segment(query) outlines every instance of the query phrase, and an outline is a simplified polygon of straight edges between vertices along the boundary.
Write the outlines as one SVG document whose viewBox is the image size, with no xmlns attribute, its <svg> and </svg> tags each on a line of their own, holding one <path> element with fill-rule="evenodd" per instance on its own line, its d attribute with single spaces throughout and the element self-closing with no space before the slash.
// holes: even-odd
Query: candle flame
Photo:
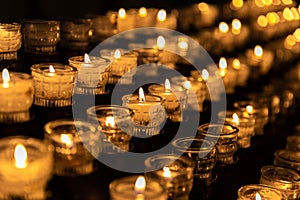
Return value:
<svg viewBox="0 0 300 200">
<path fill-rule="evenodd" d="M 293 15 L 294 19 L 295 20 L 299 20 L 300 19 L 300 15 L 298 14 L 300 14 L 294 6 L 292 9 L 291 7 L 291 11 Z"/>
<path fill-rule="evenodd" d="M 118 12 L 118 16 L 120 19 L 124 19 L 126 16 L 126 12 L 124 8 L 120 8 Z"/>
<path fill-rule="evenodd" d="M 227 62 L 225 58 L 223 57 L 221 57 L 219 61 L 219 65 L 220 73 L 222 77 L 225 76 L 226 72 L 225 72 L 227 68 Z"/>
<path fill-rule="evenodd" d="M 10 79 L 9 71 L 5 68 L 4 70 L 3 68 L 2 74 L 3 84 L 3 88 L 8 88 L 9 87 L 9 83 Z"/>
<path fill-rule="evenodd" d="M 69 134 L 61 134 L 60 137 L 61 142 L 65 144 L 67 147 L 71 147 L 73 144 L 72 140 L 72 136 Z"/>
<path fill-rule="evenodd" d="M 119 49 L 117 49 L 114 54 L 114 58 L 117 59 L 119 59 L 121 57 L 121 53 Z"/>
<path fill-rule="evenodd" d="M 263 56 L 263 50 L 261 46 L 260 45 L 256 45 L 254 49 L 254 55 L 260 58 Z"/>
<path fill-rule="evenodd" d="M 165 89 L 166 91 L 171 90 L 171 85 L 169 79 L 166 79 L 165 82 Z"/>
<path fill-rule="evenodd" d="M 49 72 L 51 73 L 55 73 L 55 70 L 53 66 L 51 64 L 49 67 Z"/>
<path fill-rule="evenodd" d="M 158 11 L 157 16 L 157 20 L 161 22 L 162 22 L 166 21 L 167 15 L 166 11 L 163 9 L 162 9 Z"/>
<path fill-rule="evenodd" d="M 209 77 L 209 72 L 205 69 L 203 69 L 202 72 L 202 76 L 203 80 L 207 81 Z"/>
<path fill-rule="evenodd" d="M 261 197 L 259 193 L 256 193 L 255 196 L 255 200 L 261 200 Z"/>
<path fill-rule="evenodd" d="M 243 7 L 243 0 L 232 0 L 232 4 L 235 8 L 239 8 Z"/>
<path fill-rule="evenodd" d="M 182 37 L 178 39 L 178 47 L 183 50 L 187 50 L 188 48 L 188 40 L 186 38 Z"/>
<path fill-rule="evenodd" d="M 268 19 L 263 15 L 261 15 L 257 18 L 257 22 L 259 26 L 263 27 L 267 27 L 268 23 Z"/>
<path fill-rule="evenodd" d="M 134 190 L 136 194 L 143 194 L 145 190 L 146 186 L 146 181 L 144 177 L 145 176 L 139 176 L 136 181 L 135 183 Z"/>
<path fill-rule="evenodd" d="M 169 168 L 167 167 L 163 167 L 163 172 L 164 170 L 163 175 L 164 177 L 169 178 L 171 177 L 171 173 Z"/>
<path fill-rule="evenodd" d="M 239 118 L 237 114 L 238 113 L 234 113 L 232 116 L 233 122 L 237 124 L 239 123 Z"/>
<path fill-rule="evenodd" d="M 26 167 L 27 165 L 27 152 L 25 146 L 21 144 L 17 144 L 15 148 L 14 154 L 15 164 L 16 168 L 18 168 L 22 169 Z"/>
<path fill-rule="evenodd" d="M 282 0 L 282 3 L 286 4 L 284 5 L 289 5 L 293 4 L 293 1 L 291 0 Z"/>
<path fill-rule="evenodd" d="M 220 22 L 219 25 L 219 31 L 222 33 L 227 33 L 229 29 L 229 27 L 227 23 L 225 22 Z"/>
<path fill-rule="evenodd" d="M 113 116 L 107 116 L 106 118 L 105 125 L 108 127 L 114 128 L 115 126 L 115 121 Z"/>
<path fill-rule="evenodd" d="M 232 22 L 232 33 L 236 35 L 239 34 L 240 34 L 240 33 L 242 26 L 241 21 L 238 19 L 233 19 Z"/>
<path fill-rule="evenodd" d="M 139 90 L 139 101 L 144 102 L 145 102 L 145 97 L 143 89 L 140 87 Z"/>
<path fill-rule="evenodd" d="M 157 46 L 159 50 L 163 49 L 165 46 L 166 41 L 165 40 L 163 36 L 158 36 L 157 41 Z"/>
<path fill-rule="evenodd" d="M 300 28 L 298 28 L 294 31 L 293 36 L 296 42 L 300 42 Z"/>
<path fill-rule="evenodd" d="M 239 59 L 235 58 L 232 63 L 232 67 L 237 70 L 241 69 L 240 68 L 240 63 Z"/>
<path fill-rule="evenodd" d="M 253 114 L 253 106 L 249 105 L 247 105 L 246 108 L 246 112 L 249 114 Z"/>
<path fill-rule="evenodd" d="M 89 64 L 87 63 L 91 63 L 91 61 L 89 56 L 86 52 L 84 55 L 84 63 Z"/>
<path fill-rule="evenodd" d="M 191 90 L 192 85 L 191 87 L 191 82 L 189 81 L 185 81 L 184 83 L 184 87 L 189 90 L 190 88 Z"/>
<path fill-rule="evenodd" d="M 198 9 L 202 12 L 208 12 L 209 8 L 208 4 L 204 2 L 200 2 L 198 5 Z"/>
<path fill-rule="evenodd" d="M 278 14 L 275 12 L 269 12 L 271 13 L 267 13 L 266 17 L 268 21 L 269 24 L 274 24 L 272 25 L 277 24 L 280 22 L 280 18 Z"/>
<path fill-rule="evenodd" d="M 145 7 L 141 7 L 139 10 L 139 16 L 142 17 L 146 17 L 147 15 L 147 9 Z"/>
</svg>

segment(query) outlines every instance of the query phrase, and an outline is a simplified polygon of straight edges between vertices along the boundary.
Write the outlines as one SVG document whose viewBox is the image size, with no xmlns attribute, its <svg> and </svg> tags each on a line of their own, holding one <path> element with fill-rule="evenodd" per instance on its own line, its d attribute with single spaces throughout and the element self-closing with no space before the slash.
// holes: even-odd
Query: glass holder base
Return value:
<svg viewBox="0 0 300 200">
<path fill-rule="evenodd" d="M 48 99 L 37 97 L 35 97 L 34 102 L 34 104 L 38 106 L 49 107 L 63 107 L 72 105 L 72 100 L 71 98 L 67 99 Z"/>
<path fill-rule="evenodd" d="M 0 123 L 16 123 L 29 121 L 31 119 L 30 114 L 31 113 L 27 110 L 28 111 L 18 112 L 10 112 L 4 113 L 0 112 Z"/>
</svg>

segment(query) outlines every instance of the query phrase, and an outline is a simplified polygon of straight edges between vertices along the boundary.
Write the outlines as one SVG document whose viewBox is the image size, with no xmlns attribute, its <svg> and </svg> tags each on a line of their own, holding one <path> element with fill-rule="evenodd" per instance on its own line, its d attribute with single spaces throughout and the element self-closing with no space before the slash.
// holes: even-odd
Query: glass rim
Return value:
<svg viewBox="0 0 300 200">
<path fill-rule="evenodd" d="M 101 56 L 89 56 L 89 57 L 91 61 L 91 62 L 87 64 L 97 64 L 97 62 L 104 63 L 108 65 L 111 63 L 111 60 L 108 59 Z M 78 64 L 84 64 L 84 56 L 73 56 L 68 59 L 69 63 L 72 62 Z"/>
<path fill-rule="evenodd" d="M 22 19 L 21 22 L 25 24 L 46 24 L 55 25 L 59 25 L 60 23 L 61 22 L 57 20 L 53 20 L 37 19 Z"/>
<path fill-rule="evenodd" d="M 13 77 L 15 76 L 23 80 L 32 80 L 33 78 L 33 76 L 29 74 L 20 72 L 9 72 L 10 78 L 10 82 L 14 82 L 14 81 Z M 3 81 L 2 75 L 0 78 L 0 81 Z"/>
<path fill-rule="evenodd" d="M 192 153 L 193 152 L 197 152 L 197 153 L 201 151 L 201 152 L 205 152 L 210 151 L 214 148 L 215 145 L 211 142 L 202 138 L 186 137 L 182 137 L 177 139 L 172 142 L 173 147 L 174 147 L 179 151 L 184 152 L 188 152 Z M 202 144 L 205 143 L 209 145 L 210 146 L 204 147 L 203 148 L 201 144 L 201 147 L 191 147 L 189 146 L 195 141 L 202 141 Z M 190 144 L 188 147 L 184 146 L 180 146 L 179 143 L 184 141 L 188 141 L 189 145 Z"/>
<path fill-rule="evenodd" d="M 236 127 L 230 124 L 224 123 L 207 123 L 200 125 L 197 129 L 198 131 L 203 134 L 210 137 L 214 137 L 219 138 L 220 136 L 227 137 L 225 136 L 230 136 L 238 133 L 239 131 L 240 130 Z M 210 127 L 220 127 L 224 128 L 225 126 L 228 127 L 230 127 L 232 130 L 231 129 L 229 133 L 225 133 L 223 135 L 221 131 L 220 134 L 217 135 L 212 133 L 213 132 L 209 132 Z M 207 130 L 207 131 L 205 130 L 206 128 Z"/>
<path fill-rule="evenodd" d="M 287 153 L 292 154 L 290 153 L 295 154 L 296 154 L 300 155 L 300 152 L 299 151 L 295 151 L 287 149 L 280 149 L 276 151 L 275 150 L 274 157 L 275 155 L 275 159 L 279 159 L 280 161 L 292 163 L 297 166 L 299 166 L 300 164 L 300 158 L 298 162 L 294 160 L 290 160 L 287 158 L 282 156 L 282 154 L 286 154 Z"/>
<path fill-rule="evenodd" d="M 195 164 L 193 160 L 189 158 L 181 156 L 182 155 L 172 154 L 158 154 L 147 158 L 144 162 L 145 166 L 150 169 L 154 167 L 152 164 L 154 160 L 158 160 L 163 159 L 169 160 L 171 161 L 167 163 L 159 168 L 157 169 L 161 169 L 165 166 L 167 166 L 177 161 L 179 161 L 185 163 L 188 167 L 186 168 L 194 168 Z"/>
<path fill-rule="evenodd" d="M 43 70 L 44 68 L 48 70 L 50 65 L 51 65 L 55 68 L 60 68 L 67 69 L 64 71 L 59 71 L 55 72 L 55 74 L 56 76 L 68 74 L 76 74 L 78 69 L 72 66 L 60 63 L 38 63 L 40 64 L 36 64 L 32 65 L 30 69 L 34 72 L 41 74 L 45 74 L 46 75 L 50 73 Z"/>
<path fill-rule="evenodd" d="M 4 29 L 15 30 L 20 30 L 21 26 L 21 24 L 16 22 L 11 22 L 13 23 L 0 23 L 0 28 Z"/>
<path fill-rule="evenodd" d="M 270 165 L 268 165 L 261 168 L 261 176 L 269 180 L 276 181 L 284 183 L 300 183 L 300 175 L 295 171 L 291 169 L 285 167 Z M 292 175 L 287 177 L 297 177 L 297 179 L 289 180 L 285 180 L 278 178 L 278 174 L 277 172 L 276 174 L 277 176 L 273 176 L 271 177 L 266 174 L 271 171 L 275 171 L 278 172 L 278 170 L 283 171 L 289 175 Z M 284 177 L 286 177 L 285 175 Z"/>
<path fill-rule="evenodd" d="M 269 190 L 267 191 L 272 191 L 278 195 L 283 199 L 285 199 L 285 194 L 278 189 L 268 185 L 264 184 L 248 184 L 250 185 L 245 185 L 240 188 L 239 187 L 238 193 L 238 197 L 239 199 L 242 198 L 241 200 L 243 199 L 244 195 L 245 192 L 249 190 L 256 190 L 256 192 L 257 192 L 262 189 Z"/>
<path fill-rule="evenodd" d="M 98 118 L 98 116 L 96 112 L 100 110 L 111 110 L 111 111 L 119 109 L 128 111 L 129 116 L 133 116 L 134 112 L 133 110 L 127 107 L 118 105 L 98 105 L 90 107 L 86 110 L 86 114 L 89 116 L 87 117 Z"/>
<path fill-rule="evenodd" d="M 138 99 L 134 100 L 135 99 L 131 100 L 130 99 L 130 98 L 135 96 L 139 97 L 139 94 L 127 94 L 122 97 L 123 102 L 126 101 L 124 102 L 131 103 L 145 103 L 149 102 L 153 103 L 157 102 L 158 103 L 163 104 L 165 100 L 166 99 L 158 95 L 148 94 L 144 94 L 145 98 L 145 101 L 144 102 L 140 102 Z M 149 96 L 157 98 L 155 100 L 153 99 L 147 99 L 147 95 L 149 98 Z"/>
</svg>

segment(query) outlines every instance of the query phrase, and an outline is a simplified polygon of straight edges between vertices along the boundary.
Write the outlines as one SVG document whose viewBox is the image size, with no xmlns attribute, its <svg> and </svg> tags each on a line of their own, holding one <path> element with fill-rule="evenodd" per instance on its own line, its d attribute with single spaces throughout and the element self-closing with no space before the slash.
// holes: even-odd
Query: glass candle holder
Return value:
<svg viewBox="0 0 300 200">
<path fill-rule="evenodd" d="M 298 135 L 291 135 L 287 137 L 286 149 L 294 151 L 300 151 L 300 136 Z"/>
<path fill-rule="evenodd" d="M 84 56 L 77 56 L 69 58 L 69 65 L 74 67 L 77 68 L 78 72 L 77 76 L 76 85 L 73 91 L 77 94 L 91 94 L 93 95 L 103 94 L 107 93 L 105 87 L 108 82 L 110 65 L 110 61 L 107 59 L 99 57 L 89 57 L 90 61 L 91 62 L 86 62 Z"/>
<path fill-rule="evenodd" d="M 185 137 L 183 138 L 179 138 L 175 140 L 174 140 L 172 144 L 176 152 L 177 154 L 177 152 L 193 160 L 195 164 L 194 175 L 194 181 L 198 180 L 197 181 L 205 185 L 210 185 L 212 182 L 214 178 L 212 172 L 213 169 L 216 163 L 216 156 L 217 152 L 216 149 L 212 143 L 206 140 L 198 138 L 189 137 Z"/>
<path fill-rule="evenodd" d="M 238 200 L 255 200 L 259 199 L 268 200 L 282 200 L 286 199 L 286 197 L 281 191 L 277 189 L 266 185 L 260 184 L 251 184 L 241 187 L 238 191 Z"/>
<path fill-rule="evenodd" d="M 93 34 L 92 39 L 96 41 L 102 41 L 111 36 L 112 36 L 118 32 L 115 22 L 116 21 L 117 13 L 115 12 L 111 12 L 110 16 L 98 15 L 92 18 L 92 26 Z"/>
<path fill-rule="evenodd" d="M 138 94 L 129 94 L 122 97 L 123 102 L 123 106 L 126 106 L 134 111 L 133 119 L 135 124 L 134 123 L 133 135 L 140 137 L 147 137 L 160 134 L 161 126 L 166 118 L 166 114 L 163 105 L 164 99 L 159 96 L 147 94 L 144 95 L 144 99 L 141 101 Z"/>
<path fill-rule="evenodd" d="M 167 200 L 167 195 L 165 191 L 161 185 L 156 181 L 150 178 L 146 178 L 145 180 L 143 176 L 139 176 L 135 175 L 133 176 L 129 176 L 114 180 L 114 181 L 110 183 L 109 187 L 110 197 L 111 200 L 129 200 L 127 199 L 136 200 Z M 140 178 L 144 179 L 144 180 L 142 182 L 138 182 Z"/>
<path fill-rule="evenodd" d="M 300 170 L 300 152 L 296 151 L 294 151 L 283 149 L 279 149 L 281 150 L 277 150 L 274 155 L 275 155 L 274 164 L 275 166 L 279 166 L 288 168 L 296 170 L 299 174 Z"/>
<path fill-rule="evenodd" d="M 0 78 L 0 123 L 12 123 L 30 121 L 30 114 L 29 110 L 33 102 L 34 89 L 33 84 L 33 80 L 32 76 L 24 73 L 8 72 L 8 70 L 4 69 Z"/>
<path fill-rule="evenodd" d="M 256 103 L 252 101 L 239 101 L 234 103 L 234 107 L 239 110 L 243 112 L 247 115 L 253 115 L 255 118 L 255 134 L 258 135 L 263 135 L 264 133 L 264 129 L 265 125 L 269 122 L 269 110 L 267 106 Z"/>
<path fill-rule="evenodd" d="M 260 184 L 264 184 L 269 185 L 276 188 L 280 190 L 284 193 L 286 194 L 287 199 L 292 200 L 294 200 L 299 199 L 300 195 L 300 176 L 296 171 L 289 169 L 281 167 L 271 166 L 264 166 L 261 170 Z"/>
<path fill-rule="evenodd" d="M 73 93 L 74 84 L 77 71 L 76 68 L 67 65 L 56 63 L 42 63 L 40 64 L 36 64 L 31 66 L 31 70 L 34 81 L 35 96 L 34 103 L 35 105 L 49 107 L 59 107 L 68 106 L 72 104 L 71 98 Z M 51 70 L 50 64 L 53 68 Z"/>
<path fill-rule="evenodd" d="M 216 141 L 217 155 L 217 160 L 218 164 L 222 165 L 226 165 L 233 164 L 236 162 L 233 155 L 237 151 L 238 147 L 238 133 L 239 129 L 234 126 L 227 124 L 211 124 L 207 123 L 198 127 L 198 133 L 200 137 L 206 137 L 204 138 L 215 143 Z"/>
<path fill-rule="evenodd" d="M 88 118 L 95 123 L 97 123 L 101 127 L 100 131 L 103 135 L 103 141 L 102 152 L 111 152 L 109 151 L 115 152 L 128 151 L 130 148 L 130 143 L 129 143 L 133 133 L 133 123 L 132 119 L 134 114 L 132 110 L 126 107 L 119 106 L 115 105 L 102 105 L 100 106 L 96 106 L 88 108 L 87 111 Z"/>
<path fill-rule="evenodd" d="M 51 21 L 35 19 L 26 19 L 28 20 L 23 20 L 23 27 L 22 29 L 24 45 L 24 51 L 28 53 L 39 54 L 51 54 L 56 52 L 56 46 L 57 44 L 60 40 L 60 23 L 57 21 Z"/>
<path fill-rule="evenodd" d="M 173 84 L 170 89 L 166 88 L 165 85 L 151 85 L 148 87 L 149 93 L 154 95 L 161 96 L 165 100 L 163 105 L 164 105 L 166 111 L 169 119 L 174 122 L 178 122 L 182 121 L 182 110 L 185 109 L 187 101 L 187 89 L 179 85 L 177 85 Z"/>
<path fill-rule="evenodd" d="M 218 116 L 220 120 L 225 121 L 225 123 L 230 124 L 238 128 L 239 129 L 238 136 L 238 142 L 239 148 L 249 148 L 251 145 L 251 137 L 255 135 L 255 120 L 254 116 L 243 114 L 243 112 L 237 111 L 232 111 L 234 110 L 228 111 L 229 110 L 225 111 L 218 112 Z"/>
<path fill-rule="evenodd" d="M 17 58 L 17 50 L 20 49 L 22 42 L 21 28 L 21 24 L 17 23 L 0 23 L 0 61 L 9 60 L 16 60 Z"/>
<path fill-rule="evenodd" d="M 48 182 L 51 178 L 52 174 L 53 158 L 52 149 L 47 147 L 47 145 L 41 141 L 33 138 L 18 136 L 11 137 L 7 137 L 0 140 L 0 159 L 1 163 L 0 168 L 1 172 L 0 191 L 0 199 L 23 199 L 27 200 L 32 199 L 46 199 L 46 194 L 45 190 Z"/>
<path fill-rule="evenodd" d="M 66 20 L 61 22 L 61 46 L 70 50 L 84 50 L 88 48 L 89 42 L 89 32 L 92 26 L 92 20 L 90 19 L 75 19 L 71 20 Z"/>
<path fill-rule="evenodd" d="M 138 54 L 138 65 L 149 64 L 154 63 L 158 63 L 161 51 L 155 48 L 144 48 L 140 49 L 137 49 L 136 51 Z"/>
<path fill-rule="evenodd" d="M 170 199 L 187 200 L 193 184 L 193 177 L 194 163 L 191 159 L 183 157 L 179 157 L 179 155 L 165 154 L 161 154 L 150 157 L 145 160 L 145 164 L 148 172 L 144 175 L 147 177 L 153 178 L 154 180 L 158 180 L 160 184 L 164 186 L 167 192 Z"/>
<path fill-rule="evenodd" d="M 64 176 L 71 177 L 88 174 L 94 171 L 93 164 L 94 156 L 98 155 L 100 151 L 99 136 L 97 127 L 90 123 L 81 120 L 65 119 L 61 119 L 59 120 L 51 121 L 47 123 L 44 127 L 45 135 L 45 140 L 47 141 L 48 145 L 54 148 L 54 163 L 53 173 L 59 176 Z"/>
</svg>

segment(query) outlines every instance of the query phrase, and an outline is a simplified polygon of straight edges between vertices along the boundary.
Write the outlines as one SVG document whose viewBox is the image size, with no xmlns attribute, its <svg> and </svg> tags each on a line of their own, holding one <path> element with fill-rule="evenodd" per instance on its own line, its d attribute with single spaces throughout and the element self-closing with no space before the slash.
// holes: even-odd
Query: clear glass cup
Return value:
<svg viewBox="0 0 300 200">
<path fill-rule="evenodd" d="M 288 168 L 296 170 L 298 172 L 300 172 L 300 152 L 298 151 L 294 151 L 283 149 L 279 149 L 281 150 L 277 150 L 274 155 L 275 155 L 274 164 L 275 166 L 279 166 Z"/>
<path fill-rule="evenodd" d="M 258 198 L 265 200 L 286 200 L 286 196 L 279 190 L 275 188 L 271 187 L 267 185 L 259 184 L 252 184 L 241 187 L 238 191 L 238 200 L 255 200 L 260 199 Z M 260 195 L 259 196 L 259 197 L 256 196 Z"/>
<path fill-rule="evenodd" d="M 217 152 L 215 147 L 214 144 L 205 139 L 189 137 L 185 137 L 183 138 L 179 138 L 173 141 L 172 144 L 174 148 L 176 153 L 181 154 L 193 160 L 195 164 L 194 175 L 194 181 L 198 180 L 197 181 L 205 185 L 210 185 L 214 180 L 214 179 L 212 171 L 216 163 L 216 158 Z"/>
<path fill-rule="evenodd" d="M 198 133 L 199 137 L 203 137 L 207 140 L 212 142 L 216 144 L 217 154 L 217 163 L 220 165 L 225 165 L 234 164 L 237 160 L 235 159 L 237 159 L 234 155 L 238 148 L 238 133 L 239 129 L 234 126 L 227 124 L 213 124 L 205 123 L 207 124 L 200 125 L 198 128 Z"/>
<path fill-rule="evenodd" d="M 65 119 L 58 119 L 60 120 L 51 121 L 47 123 L 44 127 L 45 139 L 49 146 L 54 148 L 54 163 L 53 173 L 59 176 L 64 176 L 71 177 L 89 174 L 94 171 L 93 160 L 94 162 L 94 157 L 97 157 L 101 150 L 100 138 L 97 127 L 90 123 L 86 121 L 81 120 Z"/>
<path fill-rule="evenodd" d="M 180 157 L 179 155 L 165 154 L 160 154 L 147 158 L 145 161 L 145 165 L 148 172 L 145 173 L 145 176 L 153 179 L 158 181 L 161 185 L 163 185 L 168 193 L 169 199 L 188 200 L 190 191 L 191 191 L 193 183 L 193 179 L 194 163 L 191 159 L 184 157 Z"/>
<path fill-rule="evenodd" d="M 295 171 L 287 168 L 269 165 L 270 166 L 265 166 L 261 168 L 261 172 L 260 183 L 263 184 L 269 185 L 278 189 L 285 193 L 287 197 L 287 199 L 292 200 L 296 200 L 300 198 L 300 175 Z"/>
<path fill-rule="evenodd" d="M 56 52 L 56 46 L 57 44 L 60 40 L 60 22 L 58 21 L 54 21 L 35 19 L 26 19 L 22 21 L 23 27 L 22 29 L 24 45 L 24 51 L 28 53 L 39 54 L 51 54 Z"/>
</svg>

